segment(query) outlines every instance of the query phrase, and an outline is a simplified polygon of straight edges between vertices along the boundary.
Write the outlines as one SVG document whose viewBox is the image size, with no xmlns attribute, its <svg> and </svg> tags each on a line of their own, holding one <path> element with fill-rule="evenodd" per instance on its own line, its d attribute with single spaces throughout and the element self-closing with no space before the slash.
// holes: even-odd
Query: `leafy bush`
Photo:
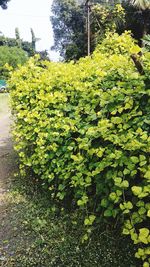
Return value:
<svg viewBox="0 0 150 267">
<path fill-rule="evenodd" d="M 115 34 L 106 38 L 91 57 L 83 58 L 77 63 L 51 63 L 47 62 L 39 63 L 37 59 L 32 59 L 24 66 L 15 72 L 10 82 L 12 89 L 12 107 L 16 118 L 14 136 L 21 163 L 20 168 L 22 175 L 27 168 L 32 169 L 33 173 L 39 176 L 49 188 L 52 197 L 56 197 L 61 200 L 65 200 L 80 207 L 85 215 L 84 223 L 88 232 L 83 236 L 83 240 L 87 239 L 94 223 L 104 220 L 108 223 L 114 224 L 118 222 L 123 225 L 123 234 L 129 235 L 138 249 L 136 257 L 143 260 L 143 267 L 149 266 L 150 262 L 149 253 L 150 234 L 149 230 L 150 204 L 149 198 L 150 192 L 150 170 L 149 159 L 150 143 L 149 130 L 150 118 L 149 105 L 150 101 L 149 97 L 150 53 L 144 54 L 140 60 L 139 55 L 140 49 L 134 42 L 128 33 L 124 33 L 121 37 Z M 143 60 L 143 76 L 137 71 L 137 63 L 141 65 Z M 130 55 L 134 53 L 136 60 L 136 66 Z"/>
</svg>

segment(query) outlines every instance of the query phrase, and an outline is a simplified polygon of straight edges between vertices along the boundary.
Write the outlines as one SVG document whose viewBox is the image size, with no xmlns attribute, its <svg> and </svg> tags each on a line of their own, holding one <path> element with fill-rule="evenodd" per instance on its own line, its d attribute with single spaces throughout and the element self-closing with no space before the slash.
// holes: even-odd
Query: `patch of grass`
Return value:
<svg viewBox="0 0 150 267">
<path fill-rule="evenodd" d="M 21 179 L 20 177 L 16 177 L 12 183 L 12 187 L 8 195 L 9 210 L 7 216 L 2 223 L 7 224 L 11 222 L 11 231 L 7 231 L 5 239 L 3 241 L 3 248 L 1 251 L 1 261 L 5 267 L 80 267 L 132 267 L 139 266 L 136 262 L 134 255 L 135 252 L 132 244 L 128 238 L 121 236 L 119 230 L 107 230 L 103 224 L 93 233 L 90 240 L 85 244 L 81 244 L 80 240 L 83 233 L 82 219 L 77 211 L 72 212 L 64 210 L 63 208 L 59 211 L 58 207 L 50 201 L 48 194 L 39 191 L 38 181 L 28 182 L 31 180 Z"/>
</svg>

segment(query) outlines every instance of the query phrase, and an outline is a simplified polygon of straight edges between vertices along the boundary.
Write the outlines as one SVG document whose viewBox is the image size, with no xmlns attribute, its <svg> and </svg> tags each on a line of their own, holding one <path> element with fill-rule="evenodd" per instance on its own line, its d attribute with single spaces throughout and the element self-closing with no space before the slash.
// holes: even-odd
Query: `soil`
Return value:
<svg viewBox="0 0 150 267">
<path fill-rule="evenodd" d="M 9 215 L 10 209 L 8 198 L 8 193 L 10 189 L 11 181 L 12 178 L 13 180 L 13 175 L 16 167 L 15 166 L 15 160 L 10 133 L 10 112 L 8 108 L 8 104 L 9 103 L 5 102 L 6 106 L 5 105 L 1 105 L 0 120 L 0 266 L 7 266 L 3 264 L 6 263 L 6 252 L 8 248 L 9 244 L 7 242 L 7 237 L 10 236 L 10 232 L 12 232 L 12 230 L 10 224 L 10 219 Z"/>
</svg>

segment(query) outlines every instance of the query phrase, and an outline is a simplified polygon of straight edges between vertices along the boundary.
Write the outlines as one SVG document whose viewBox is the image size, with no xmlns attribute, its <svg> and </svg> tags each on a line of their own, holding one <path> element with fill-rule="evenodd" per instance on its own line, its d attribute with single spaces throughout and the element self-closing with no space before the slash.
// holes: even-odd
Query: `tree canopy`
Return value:
<svg viewBox="0 0 150 267">
<path fill-rule="evenodd" d="M 90 11 L 90 18 L 91 30 L 90 34 L 91 44 L 91 52 L 96 48 L 97 43 L 101 42 L 105 36 L 106 31 L 117 31 L 119 34 L 124 32 L 126 30 L 131 30 L 133 35 L 139 42 L 141 45 L 141 38 L 146 35 L 150 33 L 150 17 L 149 0 L 124 0 L 120 1 L 116 0 L 94 0 L 89 2 L 93 4 L 91 4 Z M 51 20 L 53 28 L 54 34 L 54 44 L 53 49 L 60 52 L 61 56 L 63 56 L 65 60 L 79 59 L 81 57 L 87 55 L 87 8 L 85 5 L 86 1 L 80 0 L 54 0 L 52 6 L 52 13 Z M 122 2 L 122 6 L 117 3 Z"/>
<path fill-rule="evenodd" d="M 9 0 L 0 0 L 0 6 L 4 9 L 8 8 L 7 7 L 7 2 L 8 4 Z"/>
<path fill-rule="evenodd" d="M 82 56 L 87 55 L 87 8 L 85 4 L 85 1 L 81 0 L 57 0 L 53 1 L 52 10 L 53 15 L 51 17 L 53 27 L 54 35 L 54 49 L 59 51 L 61 55 L 67 60 L 74 59 L 78 59 Z M 106 29 L 111 28 L 115 25 L 117 19 L 119 19 L 120 13 L 121 10 L 117 9 L 112 9 L 112 5 L 106 4 L 108 5 L 100 5 L 100 8 L 93 8 L 98 5 L 91 6 L 90 14 L 91 20 L 91 51 L 94 50 L 98 40 L 105 34 Z M 95 0 L 94 3 L 100 3 L 101 1 Z M 99 31 L 99 38 L 97 34 Z"/>
<path fill-rule="evenodd" d="M 32 42 L 24 41 L 20 38 L 20 35 L 18 27 L 17 29 L 16 27 L 15 32 L 16 38 L 12 38 L 3 36 L 4 35 L 0 36 L 0 46 L 17 47 L 21 48 L 27 53 L 29 57 L 34 55 L 35 54 L 35 50 L 33 48 Z"/>
<path fill-rule="evenodd" d="M 6 66 L 11 66 L 14 70 L 18 65 L 18 64 L 22 65 L 23 64 L 27 61 L 28 58 L 27 53 L 20 48 L 16 47 L 0 46 L 0 79 L 7 79 L 9 74 L 8 67 Z"/>
<path fill-rule="evenodd" d="M 150 9 L 150 1 L 148 0 L 131 0 L 131 3 L 139 8 L 143 10 Z"/>
<path fill-rule="evenodd" d="M 84 11 L 82 7 L 78 5 L 78 3 L 74 0 L 55 0 L 52 5 L 52 9 L 53 15 L 51 18 L 52 23 L 54 32 L 54 49 L 58 51 L 60 51 L 61 56 L 68 58 L 77 59 L 86 54 L 86 48 L 85 23 Z"/>
</svg>

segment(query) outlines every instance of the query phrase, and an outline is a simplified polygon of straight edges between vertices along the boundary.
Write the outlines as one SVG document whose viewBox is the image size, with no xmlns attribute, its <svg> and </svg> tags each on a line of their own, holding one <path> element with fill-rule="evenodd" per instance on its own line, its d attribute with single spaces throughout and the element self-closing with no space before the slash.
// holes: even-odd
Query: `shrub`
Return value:
<svg viewBox="0 0 150 267">
<path fill-rule="evenodd" d="M 138 249 L 136 257 L 143 260 L 144 267 L 149 266 L 150 262 L 149 253 L 150 234 L 149 230 L 150 204 L 149 198 L 150 192 L 150 172 L 149 159 L 150 143 L 149 130 L 150 118 L 149 105 L 150 101 L 149 97 L 150 53 L 145 53 L 140 60 L 138 53 L 140 49 L 134 42 L 128 33 L 124 33 L 121 37 L 116 34 L 104 40 L 91 57 L 83 58 L 77 63 L 54 63 L 44 62 L 40 66 L 37 59 L 33 59 L 14 73 L 10 82 L 12 89 L 12 105 L 15 116 L 15 127 L 14 136 L 21 163 L 20 169 L 22 173 L 29 168 L 47 184 L 52 196 L 61 200 L 68 199 L 80 207 L 85 215 L 84 224 L 90 234 L 93 223 L 97 223 L 101 220 L 114 224 L 118 221 L 123 227 L 123 234 L 129 235 Z M 133 53 L 137 63 L 142 66 L 141 59 L 143 62 L 143 76 L 139 73 L 131 57 Z M 86 233 L 83 237 L 85 241 L 88 237 Z"/>
</svg>

